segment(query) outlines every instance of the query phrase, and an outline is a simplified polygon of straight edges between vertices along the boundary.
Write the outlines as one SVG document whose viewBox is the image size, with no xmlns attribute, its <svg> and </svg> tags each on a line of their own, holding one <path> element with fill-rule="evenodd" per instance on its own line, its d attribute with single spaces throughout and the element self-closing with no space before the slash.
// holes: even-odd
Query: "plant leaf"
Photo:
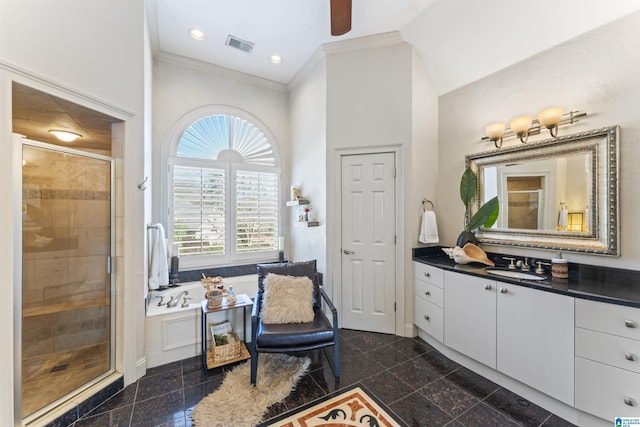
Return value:
<svg viewBox="0 0 640 427">
<path fill-rule="evenodd" d="M 479 210 L 472 216 L 467 227 L 468 231 L 474 230 L 480 227 L 489 228 L 495 223 L 498 217 L 499 211 L 499 202 L 497 197 L 495 197 L 490 200 L 481 206 Z"/>
<path fill-rule="evenodd" d="M 477 189 L 477 177 L 473 170 L 467 167 L 462 176 L 460 184 L 460 194 L 462 201 L 467 209 L 468 209 L 470 201 L 475 197 Z"/>
</svg>

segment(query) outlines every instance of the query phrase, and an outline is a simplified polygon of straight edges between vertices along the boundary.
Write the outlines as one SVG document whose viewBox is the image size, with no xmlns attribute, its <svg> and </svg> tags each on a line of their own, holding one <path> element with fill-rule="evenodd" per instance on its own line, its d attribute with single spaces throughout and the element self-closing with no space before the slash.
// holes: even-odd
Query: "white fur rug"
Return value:
<svg viewBox="0 0 640 427">
<path fill-rule="evenodd" d="M 300 378 L 306 373 L 310 364 L 310 359 L 306 357 L 301 358 L 284 354 L 261 354 L 259 358 L 257 378 L 257 383 L 255 387 L 250 384 L 250 361 L 237 366 L 225 376 L 223 383 L 217 390 L 204 398 L 194 409 L 191 415 L 196 427 L 253 427 L 259 423 L 269 406 L 282 400 L 288 396 L 295 387 Z"/>
</svg>

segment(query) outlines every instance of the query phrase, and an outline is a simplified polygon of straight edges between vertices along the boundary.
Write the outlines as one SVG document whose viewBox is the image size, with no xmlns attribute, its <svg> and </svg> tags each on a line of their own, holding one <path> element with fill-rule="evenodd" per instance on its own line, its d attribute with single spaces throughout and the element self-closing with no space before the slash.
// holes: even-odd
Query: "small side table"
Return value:
<svg viewBox="0 0 640 427">
<path fill-rule="evenodd" d="M 244 360 L 249 359 L 251 356 L 246 347 L 247 333 L 246 308 L 253 305 L 251 298 L 245 294 L 236 295 L 236 304 L 227 304 L 226 301 L 219 307 L 209 309 L 207 300 L 201 301 L 201 340 L 202 360 L 203 366 L 206 370 Z M 207 315 L 212 313 L 236 309 L 243 308 L 243 321 L 242 354 L 237 358 L 218 363 L 210 363 L 207 356 L 207 337 L 208 333 L 207 320 Z"/>
</svg>

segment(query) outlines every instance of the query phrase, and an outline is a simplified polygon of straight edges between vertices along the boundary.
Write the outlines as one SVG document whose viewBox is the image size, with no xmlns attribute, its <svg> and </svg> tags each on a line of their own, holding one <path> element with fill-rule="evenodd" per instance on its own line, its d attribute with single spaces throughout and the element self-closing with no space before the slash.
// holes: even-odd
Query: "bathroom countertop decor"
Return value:
<svg viewBox="0 0 640 427">
<path fill-rule="evenodd" d="M 444 253 L 441 247 L 421 247 L 412 249 L 413 260 L 443 269 L 481 277 L 490 277 L 491 279 L 550 292 L 563 294 L 573 297 L 640 308 L 640 271 L 613 268 L 573 263 L 569 263 L 569 279 L 553 279 L 549 271 L 544 274 L 548 279 L 535 281 L 492 276 L 486 270 L 486 266 L 479 264 L 457 264 Z M 502 259 L 508 254 L 496 254 L 488 253 L 488 257 L 499 265 L 503 263 L 505 267 L 508 262 Z M 546 263 L 550 260 L 541 260 Z"/>
</svg>

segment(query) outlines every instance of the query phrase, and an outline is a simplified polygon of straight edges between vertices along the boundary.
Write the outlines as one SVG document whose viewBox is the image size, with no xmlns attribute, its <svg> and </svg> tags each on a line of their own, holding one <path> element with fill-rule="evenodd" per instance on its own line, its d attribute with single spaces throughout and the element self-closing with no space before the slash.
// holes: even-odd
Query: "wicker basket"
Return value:
<svg viewBox="0 0 640 427">
<path fill-rule="evenodd" d="M 212 290 L 206 293 L 207 302 L 208 308 L 212 309 L 215 308 L 221 307 L 224 300 L 227 294 L 226 291 L 215 289 L 217 290 Z"/>
<path fill-rule="evenodd" d="M 236 341 L 232 343 L 224 345 L 215 345 L 215 339 L 212 338 L 212 350 L 207 352 L 207 362 L 209 366 L 217 365 L 221 363 L 236 359 L 243 355 L 244 343 L 240 341 L 236 333 L 232 333 Z"/>
</svg>

